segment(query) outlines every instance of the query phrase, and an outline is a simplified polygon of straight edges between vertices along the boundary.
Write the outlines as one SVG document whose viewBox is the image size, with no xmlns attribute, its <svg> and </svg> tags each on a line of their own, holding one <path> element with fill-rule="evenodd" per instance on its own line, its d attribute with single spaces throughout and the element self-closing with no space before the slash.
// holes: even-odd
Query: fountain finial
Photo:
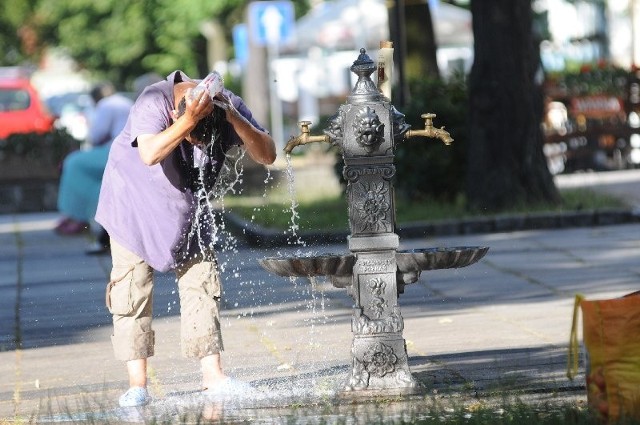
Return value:
<svg viewBox="0 0 640 425">
<path fill-rule="evenodd" d="M 375 65 L 372 59 L 366 54 L 366 49 L 361 47 L 360 53 L 357 59 L 353 63 L 352 68 L 351 66 L 351 71 L 359 75 L 359 71 L 361 70 L 365 71 L 370 69 L 372 74 L 375 69 Z"/>
<path fill-rule="evenodd" d="M 380 100 L 382 95 L 373 81 L 370 76 L 376 70 L 376 66 L 374 62 L 366 53 L 366 49 L 361 47 L 359 56 L 349 69 L 358 76 L 358 80 L 355 85 L 348 99 L 350 103 L 356 103 L 376 101 Z"/>
</svg>

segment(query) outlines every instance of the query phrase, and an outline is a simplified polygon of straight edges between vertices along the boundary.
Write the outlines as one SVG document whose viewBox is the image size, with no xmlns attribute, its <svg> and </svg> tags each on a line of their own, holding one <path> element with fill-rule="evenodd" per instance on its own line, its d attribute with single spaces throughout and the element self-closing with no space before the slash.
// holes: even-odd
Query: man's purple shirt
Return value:
<svg viewBox="0 0 640 425">
<path fill-rule="evenodd" d="M 113 141 L 104 174 L 96 217 L 96 221 L 101 224 L 114 240 L 146 261 L 152 268 L 164 272 L 175 268 L 184 254 L 185 238 L 191 226 L 196 205 L 189 167 L 193 167 L 193 145 L 184 141 L 166 158 L 158 164 L 150 166 L 143 163 L 138 153 L 136 138 L 143 134 L 158 134 L 172 124 L 171 111 L 175 106 L 173 87 L 177 82 L 191 81 L 182 71 L 175 71 L 164 80 L 147 87 L 136 100 L 123 131 Z M 243 143 L 230 124 L 226 122 L 219 141 L 224 149 L 217 149 L 218 154 L 210 159 L 214 166 L 224 160 L 224 153 L 233 146 Z M 260 130 L 265 131 L 254 119 L 242 99 L 225 88 L 223 93 L 228 96 L 239 113 Z"/>
</svg>

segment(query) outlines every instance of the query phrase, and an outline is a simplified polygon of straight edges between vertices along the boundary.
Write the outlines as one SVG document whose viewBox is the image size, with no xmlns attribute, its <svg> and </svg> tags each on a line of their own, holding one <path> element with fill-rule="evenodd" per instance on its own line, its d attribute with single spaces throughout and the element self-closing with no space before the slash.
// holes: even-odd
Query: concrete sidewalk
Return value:
<svg viewBox="0 0 640 425">
<path fill-rule="evenodd" d="M 581 293 L 589 299 L 617 297 L 637 290 L 640 277 L 640 223 L 609 226 L 401 240 L 402 249 L 448 246 L 490 246 L 490 251 L 479 263 L 465 268 L 425 272 L 417 283 L 408 285 L 399 299 L 411 370 L 432 394 L 452 394 L 483 398 L 495 393 L 564 395 L 585 400 L 583 373 L 571 382 L 565 376 L 567 348 L 575 293 Z M 86 237 L 58 237 L 53 231 L 56 214 L 0 215 L 0 377 L 0 424 L 17 421 L 60 422 L 100 422 L 100 417 L 113 423 L 124 421 L 116 408 L 118 395 L 128 388 L 124 366 L 113 359 L 110 341 L 110 317 L 104 305 L 104 290 L 110 268 L 109 256 L 85 256 Z M 255 249 L 237 243 L 236 252 L 220 254 L 224 281 L 223 334 L 225 343 L 224 364 L 229 374 L 253 385 L 262 395 L 258 402 L 236 408 L 211 408 L 211 416 L 246 420 L 284 420 L 286 415 L 275 407 L 295 401 L 298 405 L 329 400 L 339 391 L 349 369 L 351 338 L 351 300 L 345 291 L 322 281 L 292 280 L 267 274 L 256 261 L 260 258 L 293 252 L 296 248 Z M 199 387 L 198 363 L 180 357 L 178 299 L 173 274 L 157 274 L 155 293 L 156 356 L 150 359 L 151 392 L 157 401 L 127 421 L 143 422 L 151 417 L 170 418 L 194 407 L 193 394 Z M 402 409 L 419 409 L 419 400 L 412 400 L 409 406 L 389 403 L 375 414 L 392 416 Z M 306 251 L 340 253 L 347 252 L 346 243 L 308 247 Z M 298 408 L 297 416 L 307 411 Z"/>
</svg>

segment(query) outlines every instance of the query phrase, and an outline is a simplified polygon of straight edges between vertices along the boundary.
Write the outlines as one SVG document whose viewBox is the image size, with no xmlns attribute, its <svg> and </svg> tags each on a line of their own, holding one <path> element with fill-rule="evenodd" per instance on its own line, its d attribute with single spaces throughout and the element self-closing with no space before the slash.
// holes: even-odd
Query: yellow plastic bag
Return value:
<svg viewBox="0 0 640 425">
<path fill-rule="evenodd" d="M 580 306 L 583 318 L 583 339 L 587 354 L 586 371 L 587 397 L 589 405 L 605 420 L 611 423 L 623 418 L 631 418 L 640 419 L 640 292 L 636 292 L 617 299 L 586 301 L 582 295 L 577 295 L 575 301 L 570 341 L 567 376 L 572 380 L 578 371 L 578 345 L 577 330 L 578 310 Z"/>
</svg>

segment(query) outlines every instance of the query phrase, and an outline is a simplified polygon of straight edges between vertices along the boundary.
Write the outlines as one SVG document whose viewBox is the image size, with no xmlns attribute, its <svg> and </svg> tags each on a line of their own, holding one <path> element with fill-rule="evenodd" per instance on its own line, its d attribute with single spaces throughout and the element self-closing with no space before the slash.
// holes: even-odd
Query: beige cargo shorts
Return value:
<svg viewBox="0 0 640 425">
<path fill-rule="evenodd" d="M 154 355 L 155 336 L 152 327 L 153 285 L 153 269 L 140 258 L 112 239 L 111 243 L 112 269 L 109 282 L 106 288 L 106 305 L 113 317 L 113 332 L 111 339 L 116 359 L 125 361 L 150 357 Z M 199 358 L 218 353 L 223 350 L 219 318 L 221 288 L 219 276 L 215 262 L 203 261 L 202 257 L 196 257 L 176 268 L 181 316 L 181 347 L 183 356 Z"/>
</svg>

